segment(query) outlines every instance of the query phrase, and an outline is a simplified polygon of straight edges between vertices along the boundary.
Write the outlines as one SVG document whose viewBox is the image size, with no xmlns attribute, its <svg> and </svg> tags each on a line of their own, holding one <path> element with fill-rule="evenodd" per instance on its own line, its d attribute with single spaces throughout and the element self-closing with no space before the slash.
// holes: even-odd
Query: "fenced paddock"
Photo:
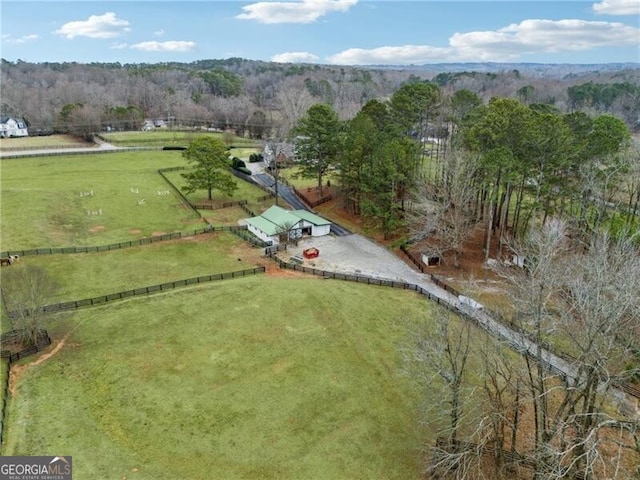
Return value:
<svg viewBox="0 0 640 480">
<path fill-rule="evenodd" d="M 3 250 L 36 248 L 45 245 L 57 247 L 68 245 L 82 246 L 111 243 L 153 236 L 159 232 L 170 232 L 203 226 L 200 217 L 181 202 L 177 194 L 158 196 L 157 190 L 167 190 L 167 185 L 157 173 L 159 163 L 166 166 L 184 166 L 185 162 L 179 152 L 146 151 L 142 152 L 119 152 L 106 155 L 85 154 L 72 156 L 2 159 L 0 226 L 3 234 Z M 83 195 L 91 191 L 94 195 Z"/>
<path fill-rule="evenodd" d="M 47 313 L 53 313 L 104 304 L 110 302 L 137 296 L 146 295 L 172 290 L 183 287 L 216 281 L 239 278 L 251 275 L 261 274 L 265 272 L 265 267 L 255 267 L 255 268 L 229 272 L 199 276 L 150 286 L 141 287 L 120 292 L 83 299 L 47 305 L 42 307 L 39 311 Z M 8 316 L 12 318 L 17 316 L 17 312 L 8 312 Z"/>
<path fill-rule="evenodd" d="M 233 478 L 241 470 L 252 476 L 270 477 L 274 463 L 280 465 L 277 475 L 284 478 L 357 477 L 366 471 L 369 478 L 418 478 L 421 464 L 415 454 L 425 439 L 415 427 L 415 409 L 420 399 L 405 378 L 396 374 L 400 365 L 394 352 L 403 336 L 396 326 L 403 318 L 428 319 L 429 311 L 418 297 L 387 289 L 376 290 L 344 282 L 329 282 L 319 291 L 316 282 L 282 277 L 264 278 L 252 275 L 229 282 L 204 284 L 198 289 L 185 288 L 171 295 L 142 296 L 71 312 L 51 323 L 58 333 L 73 331 L 66 344 L 51 360 L 26 370 L 16 387 L 18 400 L 9 404 L 6 454 L 34 454 L 40 448 L 81 452 L 96 461 L 78 463 L 76 474 L 82 478 L 112 478 L 137 467 L 142 478 L 208 478 L 213 471 L 219 478 Z M 54 405 L 58 415 L 46 415 Z M 336 300 L 344 307 L 333 311 Z"/>
<path fill-rule="evenodd" d="M 103 252 L 146 245 L 173 240 L 196 235 L 200 235 L 218 232 L 228 232 L 247 231 L 247 227 L 242 225 L 234 226 L 218 226 L 209 225 L 200 229 L 183 232 L 176 232 L 159 235 L 141 239 L 115 243 L 106 245 L 94 246 L 60 247 L 46 247 L 33 249 L 19 250 L 12 250 L 5 252 L 0 252 L 0 256 L 17 255 L 23 256 L 40 255 L 74 254 Z"/>
</svg>

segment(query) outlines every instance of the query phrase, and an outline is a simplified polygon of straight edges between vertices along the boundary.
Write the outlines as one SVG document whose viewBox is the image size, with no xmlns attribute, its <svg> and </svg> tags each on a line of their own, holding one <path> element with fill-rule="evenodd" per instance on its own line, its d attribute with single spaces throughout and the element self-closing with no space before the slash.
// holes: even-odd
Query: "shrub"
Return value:
<svg viewBox="0 0 640 480">
<path fill-rule="evenodd" d="M 243 173 L 247 175 L 251 175 L 251 171 L 248 168 L 239 166 L 240 167 L 234 167 L 236 171 Z"/>
<path fill-rule="evenodd" d="M 246 165 L 244 161 L 237 157 L 233 157 L 232 160 L 232 167 L 235 168 L 241 167 L 246 168 Z"/>
<path fill-rule="evenodd" d="M 187 147 L 185 146 L 165 146 L 164 145 L 163 150 L 186 150 Z"/>
</svg>

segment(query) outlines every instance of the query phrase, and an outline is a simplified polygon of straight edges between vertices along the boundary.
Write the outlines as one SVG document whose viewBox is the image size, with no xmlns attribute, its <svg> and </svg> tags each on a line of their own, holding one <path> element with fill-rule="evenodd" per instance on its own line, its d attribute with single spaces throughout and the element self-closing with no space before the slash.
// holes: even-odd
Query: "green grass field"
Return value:
<svg viewBox="0 0 640 480">
<path fill-rule="evenodd" d="M 101 136 L 110 143 L 120 146 L 152 146 L 187 145 L 192 141 L 202 136 L 208 136 L 222 140 L 224 137 L 223 133 L 216 133 L 196 130 L 192 131 L 161 129 L 150 131 L 134 131 L 120 132 L 102 133 Z M 256 147 L 256 142 L 250 139 L 234 136 L 233 139 L 233 146 L 238 147 Z"/>
<path fill-rule="evenodd" d="M 419 451 L 429 436 L 417 427 L 416 406 L 419 401 L 415 390 L 400 373 L 399 344 L 403 341 L 402 326 L 406 319 L 425 320 L 430 315 L 429 303 L 415 294 L 386 288 L 317 279 L 270 278 L 262 276 L 224 282 L 82 310 L 51 321 L 49 328 L 55 339 L 65 338 L 65 344 L 53 357 L 22 372 L 14 397 L 10 403 L 6 455 L 50 452 L 74 456 L 74 478 L 202 479 L 221 478 L 407 479 L 419 477 Z"/>
<path fill-rule="evenodd" d="M 203 223 L 190 209 L 186 207 L 157 172 L 159 168 L 186 165 L 180 152 L 154 151 L 71 156 L 28 158 L 2 161 L 0 226 L 2 234 L 2 250 L 57 246 L 99 245 L 151 236 L 160 232 L 184 231 L 202 227 Z"/>
<path fill-rule="evenodd" d="M 74 457 L 74 478 L 204 479 L 217 478 L 339 479 L 420 478 L 423 445 L 434 440 L 418 421 L 419 407 L 426 399 L 401 371 L 399 345 L 406 340 L 407 323 L 430 320 L 433 306 L 412 292 L 316 278 L 260 275 L 174 290 L 158 295 L 139 297 L 51 316 L 45 325 L 55 343 L 42 354 L 19 361 L 8 405 L 4 455 L 68 454 Z M 192 230 L 204 225 L 159 176 L 156 169 L 186 165 L 180 151 L 157 151 L 2 161 L 2 249 L 105 244 L 167 232 Z M 62 286 L 50 303 L 85 298 L 202 275 L 250 268 L 265 261 L 259 251 L 229 233 L 216 233 L 108 252 L 24 257 L 12 269 L 34 264 L 46 270 Z M 258 200 L 265 192 L 239 180 L 239 191 L 231 198 L 216 197 L 216 202 L 246 199 L 256 213 L 273 204 L 273 199 Z M 216 211 L 201 211 L 215 224 L 234 224 L 247 215 L 238 206 Z M 182 187 L 180 172 L 168 172 L 169 180 Z M 205 200 L 205 192 L 196 192 L 188 197 L 193 202 Z M 2 311 L 2 328 L 9 328 L 6 316 Z M 101 209 L 102 215 L 86 214 Z"/>
<path fill-rule="evenodd" d="M 252 211 L 258 214 L 265 210 L 276 202 L 274 198 L 260 199 L 268 193 L 253 184 L 237 179 L 237 183 L 238 189 L 234 192 L 232 196 L 223 194 L 214 190 L 214 198 L 212 202 L 209 202 L 206 191 L 200 190 L 189 194 L 185 194 L 186 198 L 193 204 L 206 203 L 210 203 L 214 205 L 221 205 L 226 202 L 234 202 L 244 200 L 248 202 L 246 206 Z M 216 211 L 206 210 L 201 211 L 202 215 L 209 219 L 214 225 L 236 225 L 238 219 L 245 218 L 248 214 L 236 207 L 230 210 L 226 209 Z M 181 188 L 185 183 L 184 179 L 181 171 L 171 171 L 164 174 L 176 187 Z M 286 208 L 288 205 L 281 200 L 280 203 Z M 231 212 L 236 212 L 235 217 Z"/>
<path fill-rule="evenodd" d="M 89 147 L 94 145 L 69 135 L 51 135 L 49 136 L 34 136 L 14 138 L 6 138 L 0 139 L 0 150 L 4 150 L 8 151 L 13 150 L 40 149 L 51 148 L 59 148 L 64 147 L 68 148 Z"/>
<path fill-rule="evenodd" d="M 19 263 L 12 266 L 12 271 L 31 266 L 37 266 L 43 268 L 59 286 L 58 293 L 53 297 L 47 300 L 48 304 L 83 299 L 193 277 L 253 268 L 256 264 L 256 259 L 262 251 L 251 247 L 245 242 L 231 233 L 217 232 L 209 234 L 201 235 L 147 245 L 103 252 L 92 253 L 28 256 L 22 258 Z M 18 308 L 11 305 L 11 298 L 6 298 L 9 311 Z"/>
</svg>

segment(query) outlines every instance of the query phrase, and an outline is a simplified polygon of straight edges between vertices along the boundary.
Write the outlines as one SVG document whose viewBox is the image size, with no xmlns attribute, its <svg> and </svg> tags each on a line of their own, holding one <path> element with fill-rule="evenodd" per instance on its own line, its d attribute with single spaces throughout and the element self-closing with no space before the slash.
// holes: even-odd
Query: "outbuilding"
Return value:
<svg viewBox="0 0 640 480">
<path fill-rule="evenodd" d="M 315 236 L 314 237 L 326 235 L 330 233 L 331 222 L 311 212 L 304 210 L 296 210 L 290 211 L 278 206 L 272 206 L 259 216 L 249 218 L 245 220 L 249 231 L 263 241 L 276 244 L 290 240 L 296 240 L 301 238 L 305 235 Z"/>
</svg>

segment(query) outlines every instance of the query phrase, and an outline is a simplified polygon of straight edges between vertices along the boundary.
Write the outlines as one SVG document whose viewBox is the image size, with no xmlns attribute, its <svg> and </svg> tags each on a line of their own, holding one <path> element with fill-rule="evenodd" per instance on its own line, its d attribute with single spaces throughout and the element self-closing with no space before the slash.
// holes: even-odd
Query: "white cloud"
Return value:
<svg viewBox="0 0 640 480">
<path fill-rule="evenodd" d="M 153 41 L 147 41 L 131 45 L 130 48 L 143 51 L 160 52 L 185 52 L 190 51 L 196 48 L 196 43 L 192 41 L 167 41 L 163 42 Z"/>
<path fill-rule="evenodd" d="M 456 33 L 450 37 L 448 46 L 443 48 L 425 45 L 390 46 L 371 49 L 349 49 L 327 58 L 330 63 L 352 65 L 426 63 L 436 61 L 514 61 L 528 54 L 555 53 L 587 50 L 602 47 L 634 46 L 640 44 L 640 29 L 619 23 L 601 22 L 593 22 L 582 20 L 543 20 L 531 19 L 493 31 L 479 31 L 464 33 Z"/>
<path fill-rule="evenodd" d="M 65 24 L 58 30 L 52 32 L 70 39 L 81 36 L 92 38 L 105 39 L 118 37 L 130 31 L 129 27 L 130 23 L 126 20 L 117 18 L 114 12 L 108 12 L 102 15 L 92 15 L 86 20 L 72 21 Z"/>
<path fill-rule="evenodd" d="M 255 3 L 242 7 L 244 12 L 236 16 L 236 18 L 246 20 L 253 20 L 267 24 L 292 23 L 311 23 L 315 21 L 319 18 L 333 11 L 342 12 L 346 12 L 359 1 L 357 0 L 303 0 L 300 2 L 266 2 L 266 1 Z"/>
<path fill-rule="evenodd" d="M 339 53 L 328 58 L 329 63 L 347 65 L 402 64 L 412 64 L 423 63 L 427 61 L 445 61 L 451 57 L 451 49 L 417 45 L 405 45 L 403 46 L 388 46 L 371 49 L 352 48 Z"/>
<path fill-rule="evenodd" d="M 14 37 L 10 34 L 2 34 L 2 38 L 6 43 L 15 44 L 21 44 L 25 43 L 29 41 L 34 41 L 40 38 L 37 34 L 30 34 L 19 37 Z"/>
<path fill-rule="evenodd" d="M 156 36 L 163 36 L 165 33 L 166 32 L 162 29 L 160 29 L 154 32 L 155 37 Z"/>
<path fill-rule="evenodd" d="M 315 63 L 320 58 L 313 54 L 306 52 L 286 52 L 280 54 L 274 55 L 270 60 L 274 62 L 285 63 Z"/>
<path fill-rule="evenodd" d="M 582 51 L 600 47 L 625 46 L 637 45 L 640 40 L 640 30 L 620 23 L 598 22 L 570 19 L 556 21 L 530 19 L 517 24 L 512 24 L 496 31 L 462 33 L 455 33 L 448 42 L 458 54 L 466 58 L 475 58 L 481 60 L 495 60 L 499 61 L 516 59 L 525 54 Z"/>
<path fill-rule="evenodd" d="M 595 12 L 600 14 L 617 15 L 640 15 L 640 1 L 636 0 L 604 0 L 593 4 L 592 7 Z"/>
<path fill-rule="evenodd" d="M 121 42 L 117 43 L 113 43 L 110 48 L 115 49 L 124 49 L 128 47 L 128 44 L 125 42 Z"/>
</svg>

